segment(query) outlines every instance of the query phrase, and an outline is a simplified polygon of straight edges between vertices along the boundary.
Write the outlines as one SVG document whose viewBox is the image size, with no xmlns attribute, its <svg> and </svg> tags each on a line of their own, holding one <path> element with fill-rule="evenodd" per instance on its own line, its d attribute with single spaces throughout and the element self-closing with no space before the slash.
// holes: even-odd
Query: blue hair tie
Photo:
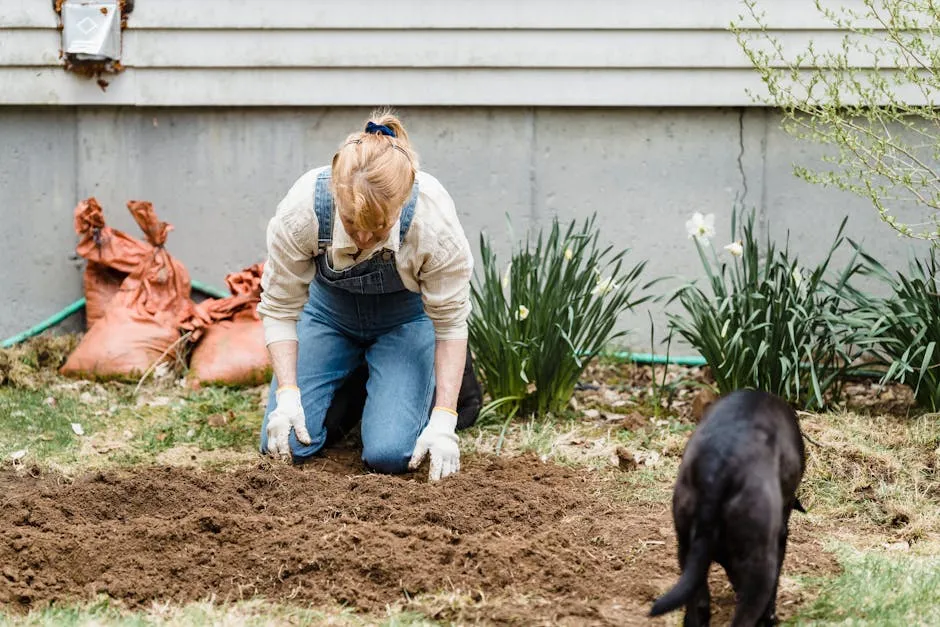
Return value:
<svg viewBox="0 0 940 627">
<path fill-rule="evenodd" d="M 386 135 L 392 137 L 397 137 L 395 132 L 387 126 L 377 124 L 371 121 L 369 121 L 366 126 L 365 131 L 366 133 Z"/>
</svg>

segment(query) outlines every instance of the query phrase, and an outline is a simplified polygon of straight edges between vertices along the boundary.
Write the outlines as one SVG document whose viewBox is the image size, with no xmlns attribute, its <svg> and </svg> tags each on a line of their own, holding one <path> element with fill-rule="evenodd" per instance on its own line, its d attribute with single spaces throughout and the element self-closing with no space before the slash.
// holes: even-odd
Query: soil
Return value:
<svg viewBox="0 0 940 627">
<path fill-rule="evenodd" d="M 103 592 L 128 608 L 145 609 L 155 601 L 188 602 L 214 597 L 218 602 L 261 597 L 277 602 L 304 605 L 344 604 L 370 614 L 383 614 L 389 605 L 420 609 L 443 621 L 528 624 L 651 624 L 645 615 L 653 599 L 671 586 L 678 575 L 669 505 L 629 503 L 624 497 L 621 471 L 599 472 L 562 467 L 527 456 L 515 458 L 469 457 L 459 475 L 436 484 L 426 484 L 423 473 L 396 477 L 365 473 L 353 450 L 337 450 L 301 468 L 264 461 L 229 472 L 162 466 L 94 472 L 70 482 L 59 476 L 0 471 L 0 605 L 14 611 L 90 599 Z M 822 550 L 807 523 L 796 523 L 792 528 L 785 569 L 786 577 L 836 571 L 834 559 Z M 733 605 L 732 592 L 713 568 L 713 608 L 716 620 L 726 622 Z M 805 592 L 783 582 L 778 600 L 781 617 L 788 617 Z M 434 593 L 465 594 L 465 602 L 435 601 Z"/>
</svg>

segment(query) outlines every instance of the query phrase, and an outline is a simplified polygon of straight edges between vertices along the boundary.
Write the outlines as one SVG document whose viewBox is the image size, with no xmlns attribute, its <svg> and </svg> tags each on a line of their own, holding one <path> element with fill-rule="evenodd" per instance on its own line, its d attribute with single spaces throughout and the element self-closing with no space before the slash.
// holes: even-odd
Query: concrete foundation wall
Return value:
<svg viewBox="0 0 940 627">
<path fill-rule="evenodd" d="M 702 273 L 694 247 L 685 235 L 684 222 L 695 211 L 716 213 L 719 247 L 729 241 L 731 206 L 736 193 L 761 211 L 762 225 L 782 241 L 789 228 L 792 247 L 810 262 L 826 252 L 842 216 L 850 214 L 848 232 L 891 268 L 904 265 L 912 245 L 896 237 L 863 198 L 806 184 L 792 175 L 792 163 L 813 157 L 819 149 L 796 142 L 779 130 L 776 113 L 763 109 L 686 109 L 456 108 L 401 108 L 401 113 L 421 156 L 423 168 L 439 178 L 453 196 L 474 249 L 483 228 L 497 240 L 504 260 L 509 249 L 505 215 L 510 214 L 516 233 L 548 223 L 555 214 L 566 220 L 597 212 L 603 240 L 631 249 L 629 260 L 649 259 L 646 279 L 667 275 L 698 277 Z M 186 264 L 195 279 L 222 286 L 225 274 L 264 259 L 264 227 L 284 193 L 304 170 L 326 163 L 347 133 L 359 128 L 369 111 L 361 108 L 238 109 L 0 107 L 0 294 L 0 339 L 19 332 L 81 297 L 82 261 L 75 257 L 72 211 L 78 200 L 96 195 L 111 226 L 140 235 L 124 205 L 130 199 L 152 200 L 160 218 L 176 226 L 166 247 Z M 629 343 L 635 350 L 649 351 L 648 308 L 663 335 L 663 307 L 652 304 L 624 317 L 619 324 L 634 331 Z"/>
</svg>

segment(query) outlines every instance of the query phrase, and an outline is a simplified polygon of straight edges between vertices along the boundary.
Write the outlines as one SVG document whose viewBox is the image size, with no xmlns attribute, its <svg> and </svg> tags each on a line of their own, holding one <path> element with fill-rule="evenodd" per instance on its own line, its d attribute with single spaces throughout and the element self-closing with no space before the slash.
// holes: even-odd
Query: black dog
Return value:
<svg viewBox="0 0 940 627">
<path fill-rule="evenodd" d="M 708 410 L 684 450 L 673 497 L 673 518 L 677 536 L 679 561 L 682 574 L 676 585 L 654 603 L 650 615 L 657 616 L 686 606 L 684 626 L 709 625 L 710 601 L 707 579 L 710 563 L 715 560 L 724 568 L 737 595 L 737 603 L 732 622 L 733 626 L 776 625 L 776 600 L 778 581 L 787 543 L 789 518 L 792 510 L 804 511 L 795 494 L 805 468 L 805 454 L 802 436 L 795 413 L 781 398 L 759 391 L 734 391 L 715 402 Z"/>
</svg>

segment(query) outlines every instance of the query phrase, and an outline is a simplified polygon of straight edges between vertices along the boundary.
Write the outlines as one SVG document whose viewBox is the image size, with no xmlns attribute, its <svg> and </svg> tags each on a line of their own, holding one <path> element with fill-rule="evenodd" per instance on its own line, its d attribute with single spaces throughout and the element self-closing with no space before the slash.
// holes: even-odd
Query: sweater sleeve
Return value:
<svg viewBox="0 0 940 627">
<path fill-rule="evenodd" d="M 314 186 L 318 170 L 312 170 L 298 179 L 279 204 L 276 213 L 269 221 L 266 234 L 267 256 L 263 272 L 261 301 L 257 309 L 264 325 L 266 345 L 280 341 L 297 339 L 296 324 L 307 299 L 308 288 L 316 273 L 314 258 L 317 253 L 318 224 L 313 206 Z"/>
<path fill-rule="evenodd" d="M 422 198 L 412 228 L 414 234 L 408 233 L 414 242 L 416 277 L 425 310 L 434 325 L 437 340 L 464 339 L 468 337 L 468 318 L 471 312 L 470 285 L 474 266 L 472 251 L 458 217 L 453 199 L 436 179 L 430 175 L 422 172 L 421 184 Z"/>
<path fill-rule="evenodd" d="M 468 318 L 471 311 L 470 292 L 470 281 L 472 273 L 472 258 L 468 242 L 464 238 L 440 241 L 441 246 L 423 267 L 421 274 L 421 286 L 424 308 L 434 325 L 436 338 L 440 340 L 468 339 Z"/>
</svg>

